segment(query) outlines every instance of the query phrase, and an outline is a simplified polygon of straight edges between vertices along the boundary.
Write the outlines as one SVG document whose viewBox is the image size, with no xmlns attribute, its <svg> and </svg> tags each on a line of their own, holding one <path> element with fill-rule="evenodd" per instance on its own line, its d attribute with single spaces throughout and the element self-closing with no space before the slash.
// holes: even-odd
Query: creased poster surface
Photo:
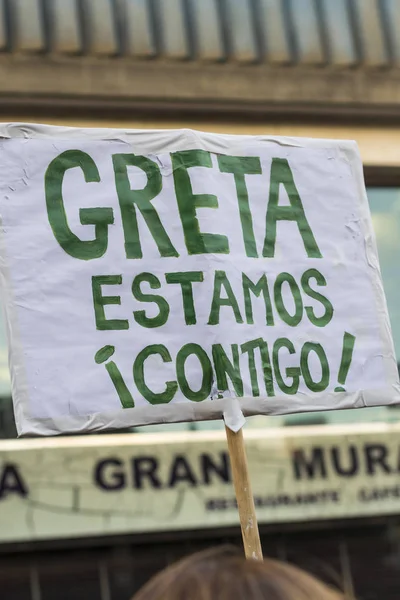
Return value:
<svg viewBox="0 0 400 600">
<path fill-rule="evenodd" d="M 150 423 L 218 418 L 235 396 L 246 414 L 268 414 L 398 403 L 399 385 L 389 323 L 357 146 L 352 142 L 206 134 L 190 131 L 143 131 L 66 129 L 41 126 L 5 125 L 0 128 L 1 281 L 9 334 L 12 387 L 20 435 L 101 430 Z"/>
</svg>

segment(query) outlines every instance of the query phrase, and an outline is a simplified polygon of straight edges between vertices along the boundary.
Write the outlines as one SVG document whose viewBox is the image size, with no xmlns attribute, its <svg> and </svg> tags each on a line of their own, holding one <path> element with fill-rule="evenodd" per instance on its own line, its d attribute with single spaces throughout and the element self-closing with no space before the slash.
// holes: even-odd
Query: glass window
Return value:
<svg viewBox="0 0 400 600">
<path fill-rule="evenodd" d="M 383 280 L 391 322 L 397 358 L 400 357 L 400 188 L 370 188 L 367 189 L 373 223 L 377 241 L 380 262 Z"/>
</svg>

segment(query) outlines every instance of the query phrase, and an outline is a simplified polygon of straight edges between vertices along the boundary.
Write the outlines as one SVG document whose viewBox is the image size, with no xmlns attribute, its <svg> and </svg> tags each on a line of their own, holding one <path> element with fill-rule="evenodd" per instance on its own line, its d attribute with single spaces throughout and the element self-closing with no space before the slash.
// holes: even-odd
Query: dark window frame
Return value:
<svg viewBox="0 0 400 600">
<path fill-rule="evenodd" d="M 364 174 L 365 184 L 367 188 L 396 188 L 400 187 L 400 167 L 392 166 L 382 166 L 364 165 Z"/>
</svg>

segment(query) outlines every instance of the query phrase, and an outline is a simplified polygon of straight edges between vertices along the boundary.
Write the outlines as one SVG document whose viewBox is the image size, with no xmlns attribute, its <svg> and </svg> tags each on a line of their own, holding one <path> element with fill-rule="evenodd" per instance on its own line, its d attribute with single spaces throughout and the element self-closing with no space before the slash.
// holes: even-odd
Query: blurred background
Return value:
<svg viewBox="0 0 400 600">
<path fill-rule="evenodd" d="M 400 347 L 400 0 L 0 0 L 0 120 L 91 127 L 152 128 L 192 128 L 216 132 L 356 139 L 361 152 L 397 355 Z M 136 525 L 125 535 L 106 535 L 103 525 L 89 537 L 54 533 L 12 536 L 12 524 L 1 520 L 2 503 L 16 501 L 9 490 L 1 494 L 1 482 L 11 475 L 0 472 L 0 597 L 9 600 L 95 599 L 104 600 L 126 600 L 149 575 L 180 555 L 223 540 L 241 543 L 237 525 L 218 527 L 205 521 L 202 527 L 168 531 L 168 525 L 148 533 Z M 377 501 L 372 516 L 343 515 L 334 521 L 316 511 L 311 519 L 286 522 L 263 516 L 260 525 L 266 554 L 287 558 L 329 579 L 333 572 L 341 586 L 362 600 L 388 600 L 400 598 L 400 492 L 389 510 Z M 270 430 L 285 439 L 295 427 L 324 428 L 348 445 L 349 435 L 355 440 L 363 422 L 363 434 L 376 439 L 400 420 L 400 407 L 249 419 L 247 427 L 268 439 Z M 10 391 L 4 323 L 0 325 L 0 438 L 11 440 L 16 437 Z M 223 432 L 221 422 L 140 428 L 134 433 L 145 436 L 150 431 L 166 438 L 188 430 L 195 439 L 196 431 L 214 430 Z M 0 440 L 0 465 L 19 465 L 18 442 Z M 387 472 L 381 476 L 391 476 L 390 485 L 397 485 L 398 475 Z M 106 451 L 106 436 L 97 436 Z"/>
</svg>

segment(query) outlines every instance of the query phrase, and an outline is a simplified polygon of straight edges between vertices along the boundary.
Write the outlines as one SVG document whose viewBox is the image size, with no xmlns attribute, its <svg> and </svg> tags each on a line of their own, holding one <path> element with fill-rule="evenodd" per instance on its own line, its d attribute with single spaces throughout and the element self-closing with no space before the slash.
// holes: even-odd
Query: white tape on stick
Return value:
<svg viewBox="0 0 400 600">
<path fill-rule="evenodd" d="M 237 397 L 230 397 L 232 398 L 227 398 L 226 407 L 223 414 L 224 421 L 226 426 L 232 431 L 236 433 L 246 424 L 246 420 L 241 409 L 239 401 Z"/>
</svg>

